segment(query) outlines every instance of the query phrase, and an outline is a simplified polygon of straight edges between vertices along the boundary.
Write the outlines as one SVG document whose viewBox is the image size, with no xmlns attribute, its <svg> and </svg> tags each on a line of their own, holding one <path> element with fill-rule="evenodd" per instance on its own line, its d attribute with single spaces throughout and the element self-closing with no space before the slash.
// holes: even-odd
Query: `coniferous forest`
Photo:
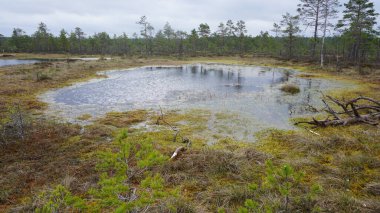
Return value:
<svg viewBox="0 0 380 213">
<path fill-rule="evenodd" d="M 273 24 L 273 28 L 270 32 L 264 31 L 255 36 L 249 35 L 244 20 L 229 20 L 220 23 L 218 27 L 212 31 L 207 23 L 201 23 L 189 32 L 173 29 L 168 22 L 161 28 L 150 25 L 148 17 L 144 16 L 135 22 L 141 27 L 141 31 L 130 36 L 125 35 L 109 35 L 106 31 L 90 35 L 79 27 L 72 29 L 62 29 L 58 35 L 53 35 L 46 24 L 39 23 L 34 34 L 28 35 L 21 28 L 14 28 L 11 37 L 0 36 L 0 49 L 4 52 L 51 53 L 90 54 L 105 54 L 135 56 L 216 56 L 249 55 L 318 62 L 323 66 L 324 63 L 340 66 L 347 65 L 356 65 L 377 66 L 380 60 L 380 39 L 379 34 L 380 28 L 376 21 L 379 14 L 374 9 L 373 2 L 365 0 L 355 0 L 342 4 L 337 0 L 317 0 L 313 1 L 307 0 L 301 0 L 297 11 L 284 14 L 280 22 Z M 311 35 L 305 36 L 304 29 L 312 29 Z"/>
</svg>

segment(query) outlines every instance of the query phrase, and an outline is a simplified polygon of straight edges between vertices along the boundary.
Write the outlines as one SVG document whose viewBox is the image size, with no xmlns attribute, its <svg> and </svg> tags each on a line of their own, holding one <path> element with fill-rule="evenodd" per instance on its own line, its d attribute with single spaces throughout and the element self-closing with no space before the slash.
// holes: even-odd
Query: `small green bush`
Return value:
<svg viewBox="0 0 380 213">
<path fill-rule="evenodd" d="M 98 186 L 89 190 L 87 195 L 89 199 L 82 199 L 73 195 L 63 186 L 59 185 L 50 193 L 42 193 L 37 200 L 43 200 L 42 204 L 38 205 L 37 211 L 42 212 L 81 211 L 85 210 L 89 212 L 102 212 L 102 210 L 121 212 L 140 211 L 158 203 L 164 203 L 167 198 L 176 198 L 178 193 L 174 190 L 165 190 L 163 177 L 150 171 L 151 168 L 161 165 L 169 159 L 155 149 L 151 140 L 131 141 L 127 136 L 127 131 L 123 129 L 117 137 L 114 142 L 116 153 L 113 149 L 99 153 L 100 162 L 97 164 L 96 168 L 101 174 L 98 182 Z"/>
<path fill-rule="evenodd" d="M 238 209 L 238 213 L 259 212 L 292 212 L 298 210 L 302 212 L 307 211 L 313 211 L 317 208 L 314 201 L 318 193 L 322 190 L 320 186 L 316 184 L 311 187 L 306 193 L 297 189 L 305 187 L 301 186 L 304 173 L 302 172 L 296 172 L 290 165 L 286 164 L 279 168 L 274 166 L 272 162 L 269 159 L 266 163 L 266 176 L 263 178 L 263 182 L 260 186 L 254 183 L 248 184 L 248 189 L 254 193 L 253 198 L 246 199 L 243 206 Z M 300 206 L 301 201 L 306 204 L 304 208 L 300 209 L 295 206 Z M 267 197 L 273 198 L 268 201 Z"/>
<path fill-rule="evenodd" d="M 39 200 L 43 202 L 43 204 L 41 207 L 37 208 L 35 212 L 37 213 L 58 212 L 62 211 L 69 212 L 76 212 L 85 210 L 88 208 L 84 200 L 81 198 L 77 196 L 73 196 L 69 190 L 63 186 L 61 185 L 57 185 L 53 190 L 49 191 L 45 191 L 41 192 L 38 196 Z"/>
</svg>

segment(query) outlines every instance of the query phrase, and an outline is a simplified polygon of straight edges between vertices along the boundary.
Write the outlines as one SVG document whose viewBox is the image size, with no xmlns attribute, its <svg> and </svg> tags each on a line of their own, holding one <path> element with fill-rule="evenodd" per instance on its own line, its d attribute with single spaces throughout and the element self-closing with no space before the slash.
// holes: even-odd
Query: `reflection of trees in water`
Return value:
<svg viewBox="0 0 380 213">
<path fill-rule="evenodd" d="M 238 83 L 234 84 L 234 88 L 238 91 L 239 91 L 243 88 L 243 84 L 242 83 L 244 79 L 244 77 L 242 77 L 242 75 L 240 71 L 238 71 L 237 82 Z"/>
<path fill-rule="evenodd" d="M 229 80 L 233 79 L 234 73 L 233 71 L 228 71 L 227 78 L 227 80 Z"/>
<path fill-rule="evenodd" d="M 191 73 L 196 74 L 197 72 L 198 67 L 196 66 L 192 66 L 190 67 Z"/>
<path fill-rule="evenodd" d="M 287 82 L 292 82 L 300 86 L 302 92 L 296 95 L 298 97 L 293 99 L 293 103 L 289 104 L 290 100 L 286 100 L 286 98 L 279 96 L 278 104 L 287 104 L 290 114 L 301 114 L 309 111 L 313 95 L 315 95 L 313 88 L 319 89 L 319 81 L 316 86 L 313 79 L 301 79 L 293 78 L 294 71 L 286 69 L 282 70 L 266 67 L 261 67 L 257 73 L 259 77 L 258 81 L 262 80 L 268 82 L 270 87 Z M 229 93 L 233 91 L 239 92 L 243 90 L 245 86 L 248 86 L 247 89 L 251 88 L 256 91 L 261 86 L 256 84 L 256 79 L 252 85 L 246 85 L 245 82 L 248 79 L 257 77 L 244 77 L 245 70 L 237 67 L 212 66 L 199 64 L 200 65 L 187 66 L 185 70 L 189 71 L 196 76 L 202 78 L 204 77 L 209 78 L 213 77 L 213 80 L 220 81 L 220 85 L 234 88 L 232 91 L 228 89 L 224 92 Z"/>
<path fill-rule="evenodd" d="M 292 102 L 293 103 L 288 103 L 288 108 L 289 114 L 292 118 L 293 115 L 300 115 L 309 113 L 313 113 L 317 112 L 317 110 L 314 105 L 312 101 L 313 96 L 318 96 L 321 89 L 321 82 L 317 80 L 307 79 L 298 79 L 296 80 L 300 83 L 297 84 L 302 86 L 301 91 L 302 92 L 297 95 L 300 96 L 300 101 Z M 302 81 L 305 81 L 305 84 L 302 83 Z"/>
<path fill-rule="evenodd" d="M 289 82 L 290 78 L 292 77 L 293 73 L 292 71 L 287 70 L 280 72 L 273 69 L 268 69 L 271 71 L 272 75 L 272 77 L 270 85 L 272 87 L 276 85 L 284 83 Z M 279 77 L 277 77 L 276 74 L 279 73 L 282 75 Z M 264 73 L 258 74 L 262 75 L 265 75 L 265 71 Z"/>
<path fill-rule="evenodd" d="M 282 72 L 282 76 L 278 79 L 278 83 L 283 83 L 288 82 L 290 77 L 292 76 L 292 72 L 288 70 L 286 70 Z"/>
<path fill-rule="evenodd" d="M 260 69 L 258 73 L 259 76 L 265 76 L 266 74 L 271 72 L 275 70 L 274 69 L 270 67 L 260 67 Z"/>
<path fill-rule="evenodd" d="M 223 81 L 230 82 L 229 86 L 230 85 L 237 89 L 237 90 L 241 90 L 243 87 L 243 85 L 245 78 L 242 73 L 241 69 L 234 70 L 230 69 L 219 68 L 215 67 L 207 68 L 201 65 L 199 66 L 190 66 L 191 73 L 194 74 L 200 74 L 200 76 L 209 76 L 210 73 L 215 73 L 215 76 L 217 76 L 219 80 Z"/>
</svg>

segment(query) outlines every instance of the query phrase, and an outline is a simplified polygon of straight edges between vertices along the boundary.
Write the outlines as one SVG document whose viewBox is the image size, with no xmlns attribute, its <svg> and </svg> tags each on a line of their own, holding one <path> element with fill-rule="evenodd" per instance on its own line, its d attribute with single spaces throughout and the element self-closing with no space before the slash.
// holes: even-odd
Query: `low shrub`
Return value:
<svg viewBox="0 0 380 213">
<path fill-rule="evenodd" d="M 36 77 L 36 81 L 38 82 L 48 80 L 52 79 L 51 78 L 48 74 L 39 72 L 37 72 Z"/>
<path fill-rule="evenodd" d="M 19 105 L 15 104 L 15 105 L 8 107 L 7 111 L 4 113 L 2 118 L 0 118 L 0 144 L 7 144 L 11 142 L 12 141 L 23 140 L 25 137 L 27 133 L 27 128 L 29 124 L 29 120 L 26 115 L 21 109 Z"/>
</svg>

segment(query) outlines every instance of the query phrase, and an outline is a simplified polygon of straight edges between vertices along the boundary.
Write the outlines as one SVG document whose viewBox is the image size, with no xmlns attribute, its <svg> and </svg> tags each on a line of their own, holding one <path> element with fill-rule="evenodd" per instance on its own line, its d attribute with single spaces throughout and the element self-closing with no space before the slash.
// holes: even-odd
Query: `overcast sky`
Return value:
<svg viewBox="0 0 380 213">
<path fill-rule="evenodd" d="M 13 28 L 22 28 L 28 35 L 34 32 L 39 22 L 44 22 L 52 34 L 57 34 L 63 28 L 70 32 L 76 27 L 81 27 L 87 35 L 104 31 L 112 35 L 126 32 L 129 36 L 135 32 L 139 32 L 139 28 L 136 23 L 142 15 L 146 15 L 150 23 L 155 27 L 156 31 L 162 28 L 166 22 L 170 23 L 174 29 L 189 31 L 197 26 L 201 23 L 208 23 L 213 32 L 221 21 L 225 22 L 229 19 L 246 21 L 248 34 L 256 35 L 261 31 L 270 31 L 274 22 L 279 22 L 281 15 L 287 12 L 295 13 L 299 0 L 62 0 L 0 0 L 0 33 L 6 36 L 10 36 Z M 375 4 L 376 11 L 380 13 L 380 0 L 372 0 Z M 343 4 L 347 0 L 342 0 Z"/>
</svg>

